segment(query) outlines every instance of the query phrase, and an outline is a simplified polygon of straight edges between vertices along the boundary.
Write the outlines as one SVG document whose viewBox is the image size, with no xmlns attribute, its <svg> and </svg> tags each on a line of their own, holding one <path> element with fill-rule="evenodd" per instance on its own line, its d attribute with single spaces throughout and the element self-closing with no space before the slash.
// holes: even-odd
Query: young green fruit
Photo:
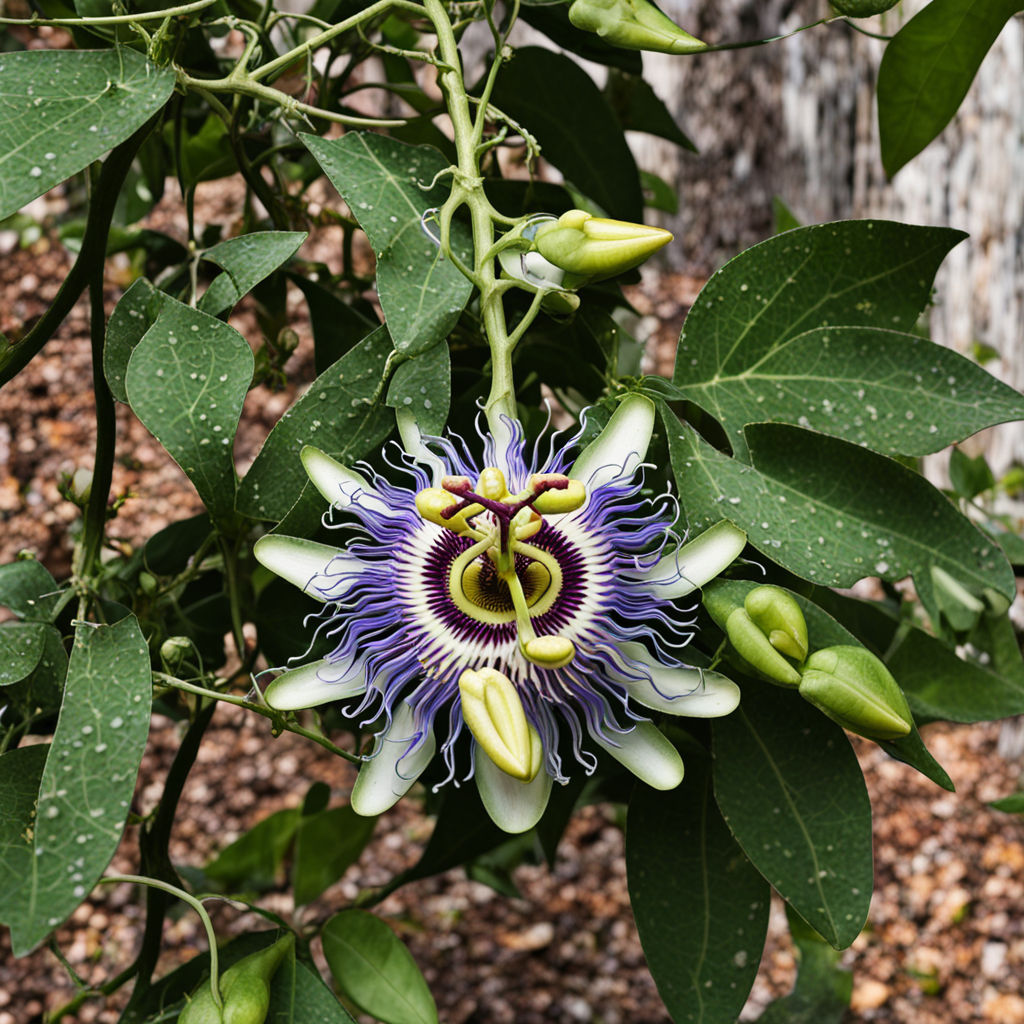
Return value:
<svg viewBox="0 0 1024 1024">
<path fill-rule="evenodd" d="M 853 646 L 836 646 L 816 651 L 807 659 L 799 686 L 799 694 L 844 728 L 875 740 L 891 740 L 909 734 L 913 725 L 913 719 L 905 697 L 892 675 L 880 660 L 864 648 Z"/>
<path fill-rule="evenodd" d="M 214 1000 L 209 979 L 194 993 L 178 1018 L 179 1024 L 264 1024 L 270 1006 L 270 981 L 285 956 L 294 946 L 294 934 L 288 933 L 268 948 L 247 956 L 230 967 L 219 978 L 219 989 L 223 1003 L 223 1013 L 219 1010 Z"/>
<path fill-rule="evenodd" d="M 707 49 L 707 45 L 683 30 L 648 0 L 576 0 L 569 8 L 569 19 L 576 28 L 596 33 L 607 42 L 622 48 L 677 54 L 693 53 Z"/>
</svg>

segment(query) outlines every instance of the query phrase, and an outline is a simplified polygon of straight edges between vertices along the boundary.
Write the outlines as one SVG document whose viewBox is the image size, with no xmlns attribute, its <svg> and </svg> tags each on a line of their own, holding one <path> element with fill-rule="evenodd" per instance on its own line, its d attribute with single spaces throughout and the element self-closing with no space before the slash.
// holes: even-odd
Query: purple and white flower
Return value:
<svg viewBox="0 0 1024 1024">
<path fill-rule="evenodd" d="M 335 644 L 327 658 L 283 672 L 268 687 L 264 696 L 271 707 L 291 711 L 345 699 L 347 716 L 383 723 L 351 793 L 353 809 L 368 816 L 384 812 L 408 790 L 439 751 L 450 781 L 473 775 L 488 813 L 507 832 L 531 829 L 544 811 L 553 782 L 565 783 L 573 771 L 593 772 L 600 747 L 656 789 L 671 789 L 684 777 L 680 754 L 648 718 L 649 711 L 710 718 L 730 713 L 740 701 L 737 685 L 717 673 L 688 667 L 679 656 L 692 634 L 692 611 L 676 603 L 727 567 L 744 547 L 744 533 L 724 521 L 683 545 L 671 531 L 675 504 L 666 496 L 653 500 L 641 496 L 643 462 L 654 426 L 654 407 L 636 394 L 621 403 L 600 435 L 574 460 L 572 442 L 543 454 L 526 446 L 518 425 L 508 424 L 505 440 L 485 437 L 482 466 L 460 438 L 431 439 L 429 449 L 406 421 L 403 466 L 413 480 L 413 489 L 402 489 L 371 472 L 364 475 L 307 446 L 301 456 L 310 479 L 332 506 L 329 525 L 355 526 L 357 536 L 340 548 L 272 534 L 258 541 L 255 554 L 264 565 L 325 604 L 318 629 Z M 460 736 L 470 733 L 469 760 L 459 764 Z"/>
</svg>

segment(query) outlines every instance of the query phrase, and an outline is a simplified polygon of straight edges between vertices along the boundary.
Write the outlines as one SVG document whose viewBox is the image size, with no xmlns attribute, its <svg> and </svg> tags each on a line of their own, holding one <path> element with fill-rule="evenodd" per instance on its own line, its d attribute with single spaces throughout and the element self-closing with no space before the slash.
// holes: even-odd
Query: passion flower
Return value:
<svg viewBox="0 0 1024 1024">
<path fill-rule="evenodd" d="M 740 700 L 737 685 L 716 673 L 688 667 L 677 655 L 692 635 L 692 612 L 675 603 L 728 566 L 744 547 L 744 533 L 724 521 L 685 545 L 670 531 L 675 507 L 668 496 L 652 500 L 641 496 L 642 464 L 655 422 L 652 403 L 634 394 L 621 403 L 600 435 L 572 462 L 573 444 L 528 449 L 518 425 L 505 420 L 506 439 L 483 438 L 482 466 L 460 438 L 422 440 L 406 431 L 403 464 L 413 483 L 412 490 L 398 487 L 371 472 L 358 473 L 309 446 L 301 454 L 310 479 L 339 515 L 360 534 L 341 548 L 272 534 L 256 543 L 256 556 L 264 565 L 325 604 L 319 627 L 336 645 L 327 658 L 283 672 L 264 694 L 269 706 L 288 711 L 345 699 L 344 714 L 383 723 L 351 794 L 357 813 L 379 815 L 407 792 L 439 750 L 450 781 L 463 774 L 456 765 L 460 736 L 470 732 L 470 765 L 485 806 L 498 825 L 510 833 L 531 829 L 543 812 L 553 782 L 566 783 L 574 770 L 594 772 L 600 747 L 652 786 L 669 790 L 684 776 L 680 754 L 647 717 L 647 709 L 698 718 L 729 714 Z"/>
</svg>

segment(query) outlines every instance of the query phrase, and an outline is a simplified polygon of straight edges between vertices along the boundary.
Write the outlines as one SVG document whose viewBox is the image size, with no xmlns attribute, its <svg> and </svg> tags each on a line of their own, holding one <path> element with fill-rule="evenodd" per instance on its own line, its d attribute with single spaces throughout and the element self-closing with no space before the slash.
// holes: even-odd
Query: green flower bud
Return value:
<svg viewBox="0 0 1024 1024">
<path fill-rule="evenodd" d="M 595 217 L 581 210 L 570 210 L 555 221 L 544 222 L 537 230 L 534 239 L 537 252 L 546 260 L 558 268 L 585 278 L 600 279 L 613 276 L 638 265 L 672 239 L 672 234 L 664 229 Z"/>
<path fill-rule="evenodd" d="M 577 28 L 596 33 L 609 43 L 621 48 L 679 54 L 698 52 L 707 49 L 707 45 L 683 30 L 648 0 L 575 0 L 568 11 L 570 20 Z"/>
<path fill-rule="evenodd" d="M 761 629 L 753 620 L 745 608 L 737 608 L 729 614 L 724 630 L 736 651 L 760 673 L 773 682 L 791 686 L 799 686 L 801 679 L 800 674 L 775 648 Z"/>
<path fill-rule="evenodd" d="M 169 674 L 174 674 L 193 650 L 193 644 L 189 637 L 182 636 L 173 636 L 166 639 L 161 645 L 159 653 L 164 668 Z"/>
<path fill-rule="evenodd" d="M 219 1011 L 214 1001 L 209 978 L 193 995 L 178 1018 L 179 1024 L 264 1024 L 270 1005 L 270 982 L 279 965 L 294 944 L 294 936 L 289 932 L 271 946 L 240 960 L 220 976 L 219 989 L 223 1003 L 223 1014 Z"/>
<path fill-rule="evenodd" d="M 893 677 L 881 660 L 860 646 L 836 646 L 816 651 L 807 660 L 799 686 L 800 695 L 844 728 L 875 740 L 896 739 L 909 733 L 914 723 L 906 698 Z"/>
<path fill-rule="evenodd" d="M 801 663 L 807 656 L 809 647 L 806 622 L 798 603 L 790 593 L 776 586 L 762 585 L 750 591 L 744 601 L 744 606 L 751 619 L 767 637 L 772 646 L 786 656 Z"/>
</svg>

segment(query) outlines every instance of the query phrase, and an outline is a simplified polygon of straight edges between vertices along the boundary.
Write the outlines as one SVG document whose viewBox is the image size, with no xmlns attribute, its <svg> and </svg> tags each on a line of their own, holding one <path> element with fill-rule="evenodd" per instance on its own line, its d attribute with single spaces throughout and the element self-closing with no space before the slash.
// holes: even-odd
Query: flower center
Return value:
<svg viewBox="0 0 1024 1024">
<path fill-rule="evenodd" d="M 423 518 L 474 542 L 452 562 L 447 586 L 453 602 L 466 614 L 483 623 L 516 622 L 519 647 L 525 657 L 542 668 L 560 668 L 575 657 L 575 645 L 565 636 L 536 634 L 532 619 L 550 610 L 562 587 L 562 569 L 552 555 L 526 541 L 541 529 L 544 513 L 558 514 L 580 508 L 586 497 L 583 485 L 561 474 L 534 474 L 522 493 L 510 495 L 503 472 L 493 466 L 483 470 L 475 486 L 468 477 L 445 476 L 439 488 L 428 488 L 416 494 L 417 509 Z"/>
</svg>

